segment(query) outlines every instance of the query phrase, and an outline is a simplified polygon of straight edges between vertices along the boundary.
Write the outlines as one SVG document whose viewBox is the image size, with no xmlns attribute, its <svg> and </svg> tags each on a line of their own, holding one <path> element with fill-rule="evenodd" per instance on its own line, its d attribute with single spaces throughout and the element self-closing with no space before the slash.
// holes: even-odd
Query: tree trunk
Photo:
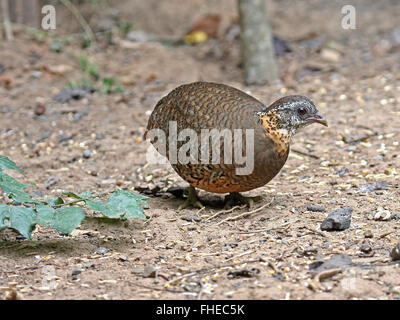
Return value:
<svg viewBox="0 0 400 320">
<path fill-rule="evenodd" d="M 3 15 L 3 20 L 5 32 L 6 37 L 7 41 L 11 41 L 14 39 L 10 21 L 10 13 L 8 4 L 8 0 L 1 0 L 1 8 Z"/>
<path fill-rule="evenodd" d="M 30 26 L 36 28 L 40 28 L 41 10 L 41 0 L 9 0 L 10 8 L 11 14 L 10 12 L 11 20 L 15 23 L 22 24 Z"/>
<path fill-rule="evenodd" d="M 238 4 L 241 30 L 241 47 L 242 59 L 245 71 L 245 79 L 247 84 L 264 84 L 278 79 L 278 72 L 272 39 L 272 35 L 266 11 L 266 5 L 265 0 L 238 0 Z"/>
</svg>

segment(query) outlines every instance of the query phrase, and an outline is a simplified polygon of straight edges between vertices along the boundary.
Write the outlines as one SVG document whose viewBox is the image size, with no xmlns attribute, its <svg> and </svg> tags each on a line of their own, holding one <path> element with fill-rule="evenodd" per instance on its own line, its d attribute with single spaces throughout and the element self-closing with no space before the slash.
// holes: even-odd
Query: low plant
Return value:
<svg viewBox="0 0 400 320">
<path fill-rule="evenodd" d="M 66 234 L 70 233 L 82 223 L 86 216 L 86 210 L 90 209 L 100 213 L 109 218 L 118 219 L 125 219 L 132 218 L 147 219 L 143 212 L 143 206 L 147 205 L 145 196 L 126 190 L 115 190 L 111 195 L 97 194 L 93 191 L 89 191 L 81 193 L 65 192 L 61 195 L 57 197 L 52 197 L 38 198 L 29 193 L 24 190 L 35 185 L 31 184 L 25 184 L 18 181 L 3 171 L 7 169 L 15 170 L 23 174 L 22 170 L 12 161 L 7 156 L 0 156 L 0 187 L 8 196 L 12 200 L 11 204 L 0 204 L 0 231 L 7 228 L 11 228 L 17 231 L 26 238 L 30 240 L 32 232 L 37 224 L 47 226 Z M 105 202 L 104 198 L 109 198 Z"/>
</svg>

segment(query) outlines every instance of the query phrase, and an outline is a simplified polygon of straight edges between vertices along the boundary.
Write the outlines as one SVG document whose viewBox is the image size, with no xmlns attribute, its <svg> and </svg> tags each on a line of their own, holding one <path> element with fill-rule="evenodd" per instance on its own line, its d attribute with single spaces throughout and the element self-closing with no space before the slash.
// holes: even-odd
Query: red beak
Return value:
<svg viewBox="0 0 400 320">
<path fill-rule="evenodd" d="M 313 116 L 309 118 L 307 118 L 307 122 L 308 121 L 316 122 L 325 126 L 328 126 L 328 122 L 327 122 L 326 118 L 318 113 Z"/>
</svg>

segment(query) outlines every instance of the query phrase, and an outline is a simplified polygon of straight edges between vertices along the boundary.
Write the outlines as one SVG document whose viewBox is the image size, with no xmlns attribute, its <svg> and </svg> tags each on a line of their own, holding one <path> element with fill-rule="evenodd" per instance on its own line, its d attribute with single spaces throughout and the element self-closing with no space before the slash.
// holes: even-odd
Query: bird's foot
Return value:
<svg viewBox="0 0 400 320">
<path fill-rule="evenodd" d="M 197 208 L 202 208 L 205 206 L 199 201 L 195 188 L 192 186 L 189 187 L 189 192 L 187 200 L 182 204 L 179 206 L 178 210 L 181 210 L 186 208 L 190 206 Z"/>
<path fill-rule="evenodd" d="M 260 201 L 264 199 L 262 196 L 248 197 L 244 196 L 237 192 L 231 192 L 227 197 L 226 195 L 224 209 L 226 209 L 230 207 L 234 204 L 238 202 L 239 202 L 246 205 L 250 208 L 254 206 L 254 203 Z"/>
</svg>

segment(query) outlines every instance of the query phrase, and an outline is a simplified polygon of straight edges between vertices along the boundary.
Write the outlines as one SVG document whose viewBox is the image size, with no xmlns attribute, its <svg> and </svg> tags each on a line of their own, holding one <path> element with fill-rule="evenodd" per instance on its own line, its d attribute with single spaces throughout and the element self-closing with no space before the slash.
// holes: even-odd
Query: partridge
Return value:
<svg viewBox="0 0 400 320">
<path fill-rule="evenodd" d="M 239 194 L 265 185 L 275 177 L 284 165 L 288 157 L 291 139 L 297 130 L 313 123 L 317 123 L 327 126 L 327 121 L 319 112 L 313 102 L 306 97 L 298 95 L 286 96 L 267 106 L 251 96 L 235 88 L 222 84 L 203 82 L 196 82 L 177 87 L 157 103 L 149 119 L 144 138 L 148 138 L 160 153 L 167 158 L 176 172 L 190 184 L 188 199 L 181 205 L 180 209 L 190 206 L 203 207 L 197 196 L 195 188 L 215 193 L 229 193 L 227 204 L 237 199 L 251 206 L 255 200 Z"/>
</svg>

